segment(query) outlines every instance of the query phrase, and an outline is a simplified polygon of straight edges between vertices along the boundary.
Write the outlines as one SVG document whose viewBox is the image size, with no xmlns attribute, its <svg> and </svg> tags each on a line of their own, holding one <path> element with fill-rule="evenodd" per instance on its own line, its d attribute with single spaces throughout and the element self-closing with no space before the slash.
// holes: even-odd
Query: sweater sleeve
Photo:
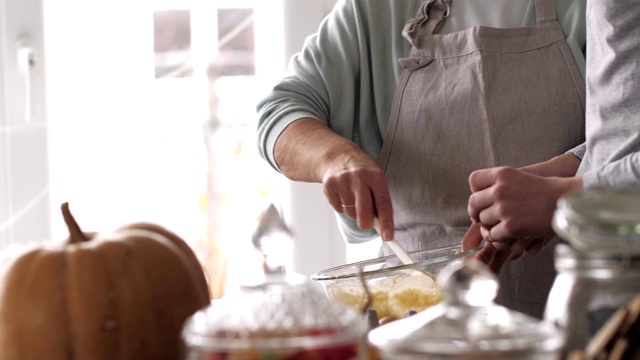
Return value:
<svg viewBox="0 0 640 360">
<path fill-rule="evenodd" d="M 583 177 L 583 181 L 585 189 L 602 187 L 623 188 L 640 188 L 640 152 L 629 154 L 618 160 L 607 164 L 596 170 L 587 171 Z"/>
<path fill-rule="evenodd" d="M 587 14 L 588 28 L 587 62 L 587 149 L 584 173 L 584 188 L 603 187 L 627 187 L 640 188 L 640 64 L 637 60 L 640 56 L 640 26 L 640 14 L 636 10 L 637 4 L 632 0 L 606 1 L 588 1 Z"/>
<path fill-rule="evenodd" d="M 399 34 L 406 20 L 415 13 L 422 0 L 404 0 L 400 2 L 393 0 L 372 2 L 368 0 L 340 0 L 321 24 L 317 33 L 307 38 L 301 52 L 291 58 L 287 74 L 257 106 L 258 118 L 258 146 L 260 155 L 275 169 L 280 170 L 273 156 L 274 146 L 279 136 L 289 124 L 303 117 L 315 118 L 327 124 L 334 132 L 356 143 L 372 158 L 377 159 L 382 145 L 382 136 L 385 132 L 395 89 L 401 70 L 397 59 L 405 55 L 409 48 L 408 43 Z M 361 243 L 377 237 L 376 231 L 359 229 L 356 223 L 344 216 L 338 216 L 338 224 L 345 241 L 352 243 Z"/>
<path fill-rule="evenodd" d="M 323 20 L 318 32 L 306 39 L 303 50 L 291 58 L 287 76 L 278 82 L 268 95 L 257 105 L 258 117 L 258 142 L 260 155 L 279 171 L 273 156 L 273 148 L 280 133 L 292 122 L 303 117 L 315 118 L 330 126 L 334 131 L 347 138 L 351 138 L 353 126 L 353 109 L 349 109 L 349 103 L 354 104 L 355 92 L 354 83 L 359 75 L 358 63 L 359 59 L 356 24 L 350 2 L 342 0 L 338 2 L 329 16 Z M 338 118 L 332 115 L 343 114 Z"/>
</svg>

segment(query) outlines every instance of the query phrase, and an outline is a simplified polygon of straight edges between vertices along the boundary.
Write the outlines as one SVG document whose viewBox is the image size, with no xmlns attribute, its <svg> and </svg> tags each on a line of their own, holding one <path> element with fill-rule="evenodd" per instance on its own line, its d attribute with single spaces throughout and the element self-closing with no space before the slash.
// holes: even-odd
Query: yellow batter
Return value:
<svg viewBox="0 0 640 360">
<path fill-rule="evenodd" d="M 397 318 L 402 318 L 408 310 L 421 311 L 442 301 L 442 296 L 433 279 L 427 275 L 398 275 L 389 278 L 369 280 L 367 284 L 372 297 L 372 302 L 370 308 L 376 310 L 379 318 L 390 316 Z M 366 305 L 367 297 L 364 289 L 361 285 L 351 284 L 340 284 L 328 288 L 327 291 L 333 300 L 360 310 Z"/>
</svg>

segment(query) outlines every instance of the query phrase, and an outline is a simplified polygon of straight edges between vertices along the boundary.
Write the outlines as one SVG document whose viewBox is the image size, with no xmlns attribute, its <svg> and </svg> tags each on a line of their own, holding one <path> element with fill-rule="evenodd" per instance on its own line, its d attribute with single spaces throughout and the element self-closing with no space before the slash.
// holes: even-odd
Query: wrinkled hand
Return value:
<svg viewBox="0 0 640 360">
<path fill-rule="evenodd" d="M 333 163 L 326 167 L 322 181 L 324 194 L 335 211 L 342 213 L 357 221 L 358 226 L 363 229 L 372 228 L 374 216 L 378 217 L 383 240 L 392 240 L 394 228 L 392 206 L 387 182 L 382 170 L 373 159 L 358 149 L 347 156 L 336 159 Z"/>
<path fill-rule="evenodd" d="M 387 182 L 383 172 L 374 160 L 353 142 L 335 133 L 322 122 L 313 118 L 301 118 L 291 123 L 280 135 L 274 147 L 274 158 L 283 174 L 293 181 L 322 182 L 324 194 L 335 211 L 342 213 L 357 221 L 358 226 L 363 229 L 371 229 L 375 215 L 379 218 L 380 229 L 383 240 L 391 240 L 394 235 L 394 226 L 392 208 Z"/>
</svg>

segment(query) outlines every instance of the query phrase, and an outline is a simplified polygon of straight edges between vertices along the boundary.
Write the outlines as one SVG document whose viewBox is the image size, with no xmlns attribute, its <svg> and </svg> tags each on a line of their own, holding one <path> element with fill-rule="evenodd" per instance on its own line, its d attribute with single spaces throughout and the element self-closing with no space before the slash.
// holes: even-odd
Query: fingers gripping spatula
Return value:
<svg viewBox="0 0 640 360">
<path fill-rule="evenodd" d="M 392 240 L 385 241 L 386 243 L 392 250 L 401 261 L 405 265 L 414 263 L 414 260 L 410 256 L 395 239 L 390 239 Z M 378 218 L 374 218 L 374 222 L 373 226 L 376 231 L 381 235 Z"/>
</svg>

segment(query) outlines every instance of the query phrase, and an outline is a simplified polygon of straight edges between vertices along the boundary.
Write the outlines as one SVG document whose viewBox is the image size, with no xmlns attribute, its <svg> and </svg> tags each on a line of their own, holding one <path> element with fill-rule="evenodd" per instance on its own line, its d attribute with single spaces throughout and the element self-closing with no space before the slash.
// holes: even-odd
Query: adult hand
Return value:
<svg viewBox="0 0 640 360">
<path fill-rule="evenodd" d="M 509 249 L 498 250 L 492 241 L 486 241 L 482 249 L 473 256 L 474 259 L 487 265 L 493 272 L 497 274 L 505 263 L 506 263 L 511 254 Z M 480 246 L 483 239 L 481 231 L 481 225 L 475 222 L 469 228 L 462 241 L 462 251 L 466 251 Z"/>
<path fill-rule="evenodd" d="M 468 212 L 472 220 L 483 225 L 484 237 L 496 241 L 505 241 L 509 239 L 530 238 L 542 238 L 553 234 L 551 222 L 558 198 L 578 185 L 581 187 L 581 179 L 574 178 L 543 177 L 530 174 L 525 171 L 509 167 L 498 167 L 474 171 L 468 178 L 472 193 L 469 199 Z"/>
<path fill-rule="evenodd" d="M 508 261 L 512 261 L 518 259 L 524 255 L 537 255 L 552 237 L 548 237 L 537 239 L 528 239 L 524 238 L 516 239 L 508 239 L 500 241 L 496 241 L 490 238 L 487 238 L 488 230 L 478 223 L 473 222 L 462 241 L 462 250 L 466 251 L 479 246 L 483 239 L 486 240 L 482 249 L 472 257 L 477 260 L 487 264 L 489 268 L 497 274 Z"/>
<path fill-rule="evenodd" d="M 359 227 L 363 229 L 370 229 L 373 225 L 374 216 L 378 216 L 382 239 L 391 240 L 394 236 L 394 227 L 392 206 L 386 179 L 382 170 L 373 159 L 354 143 L 338 135 L 319 120 L 305 117 L 289 124 L 279 136 L 274 149 L 274 157 L 283 174 L 293 181 L 322 182 L 325 196 L 334 210 L 356 220 Z"/>
<path fill-rule="evenodd" d="M 572 177 L 579 165 L 579 159 L 570 154 L 564 154 L 545 162 L 519 169 L 501 167 L 479 170 L 471 174 L 469 181 L 472 193 L 469 200 L 468 211 L 473 223 L 463 240 L 463 250 L 477 246 L 484 238 L 486 241 L 484 249 L 476 255 L 476 259 L 488 264 L 491 269 L 498 272 L 506 262 L 518 259 L 525 254 L 537 255 L 553 236 L 551 222 L 558 198 L 568 192 L 582 188 L 582 178 Z"/>
<path fill-rule="evenodd" d="M 575 176 L 581 160 L 571 153 L 564 153 L 549 160 L 517 169 L 506 167 L 499 167 L 479 170 L 472 173 L 469 178 L 469 182 L 472 193 L 469 200 L 468 209 L 469 214 L 474 221 L 483 224 L 483 233 L 485 237 L 497 240 L 502 240 L 510 238 L 547 236 L 553 233 L 551 226 L 551 220 L 559 197 L 570 191 L 582 189 L 582 178 Z M 494 229 L 497 224 L 501 225 Z"/>
<path fill-rule="evenodd" d="M 373 226 L 374 215 L 378 217 L 383 240 L 389 240 L 393 238 L 393 214 L 390 196 L 386 179 L 383 172 L 374 160 L 356 146 L 350 153 L 335 159 L 326 166 L 322 180 L 324 194 L 333 208 L 338 212 L 343 212 L 351 218 L 356 220 L 359 227 L 367 230 Z"/>
</svg>

